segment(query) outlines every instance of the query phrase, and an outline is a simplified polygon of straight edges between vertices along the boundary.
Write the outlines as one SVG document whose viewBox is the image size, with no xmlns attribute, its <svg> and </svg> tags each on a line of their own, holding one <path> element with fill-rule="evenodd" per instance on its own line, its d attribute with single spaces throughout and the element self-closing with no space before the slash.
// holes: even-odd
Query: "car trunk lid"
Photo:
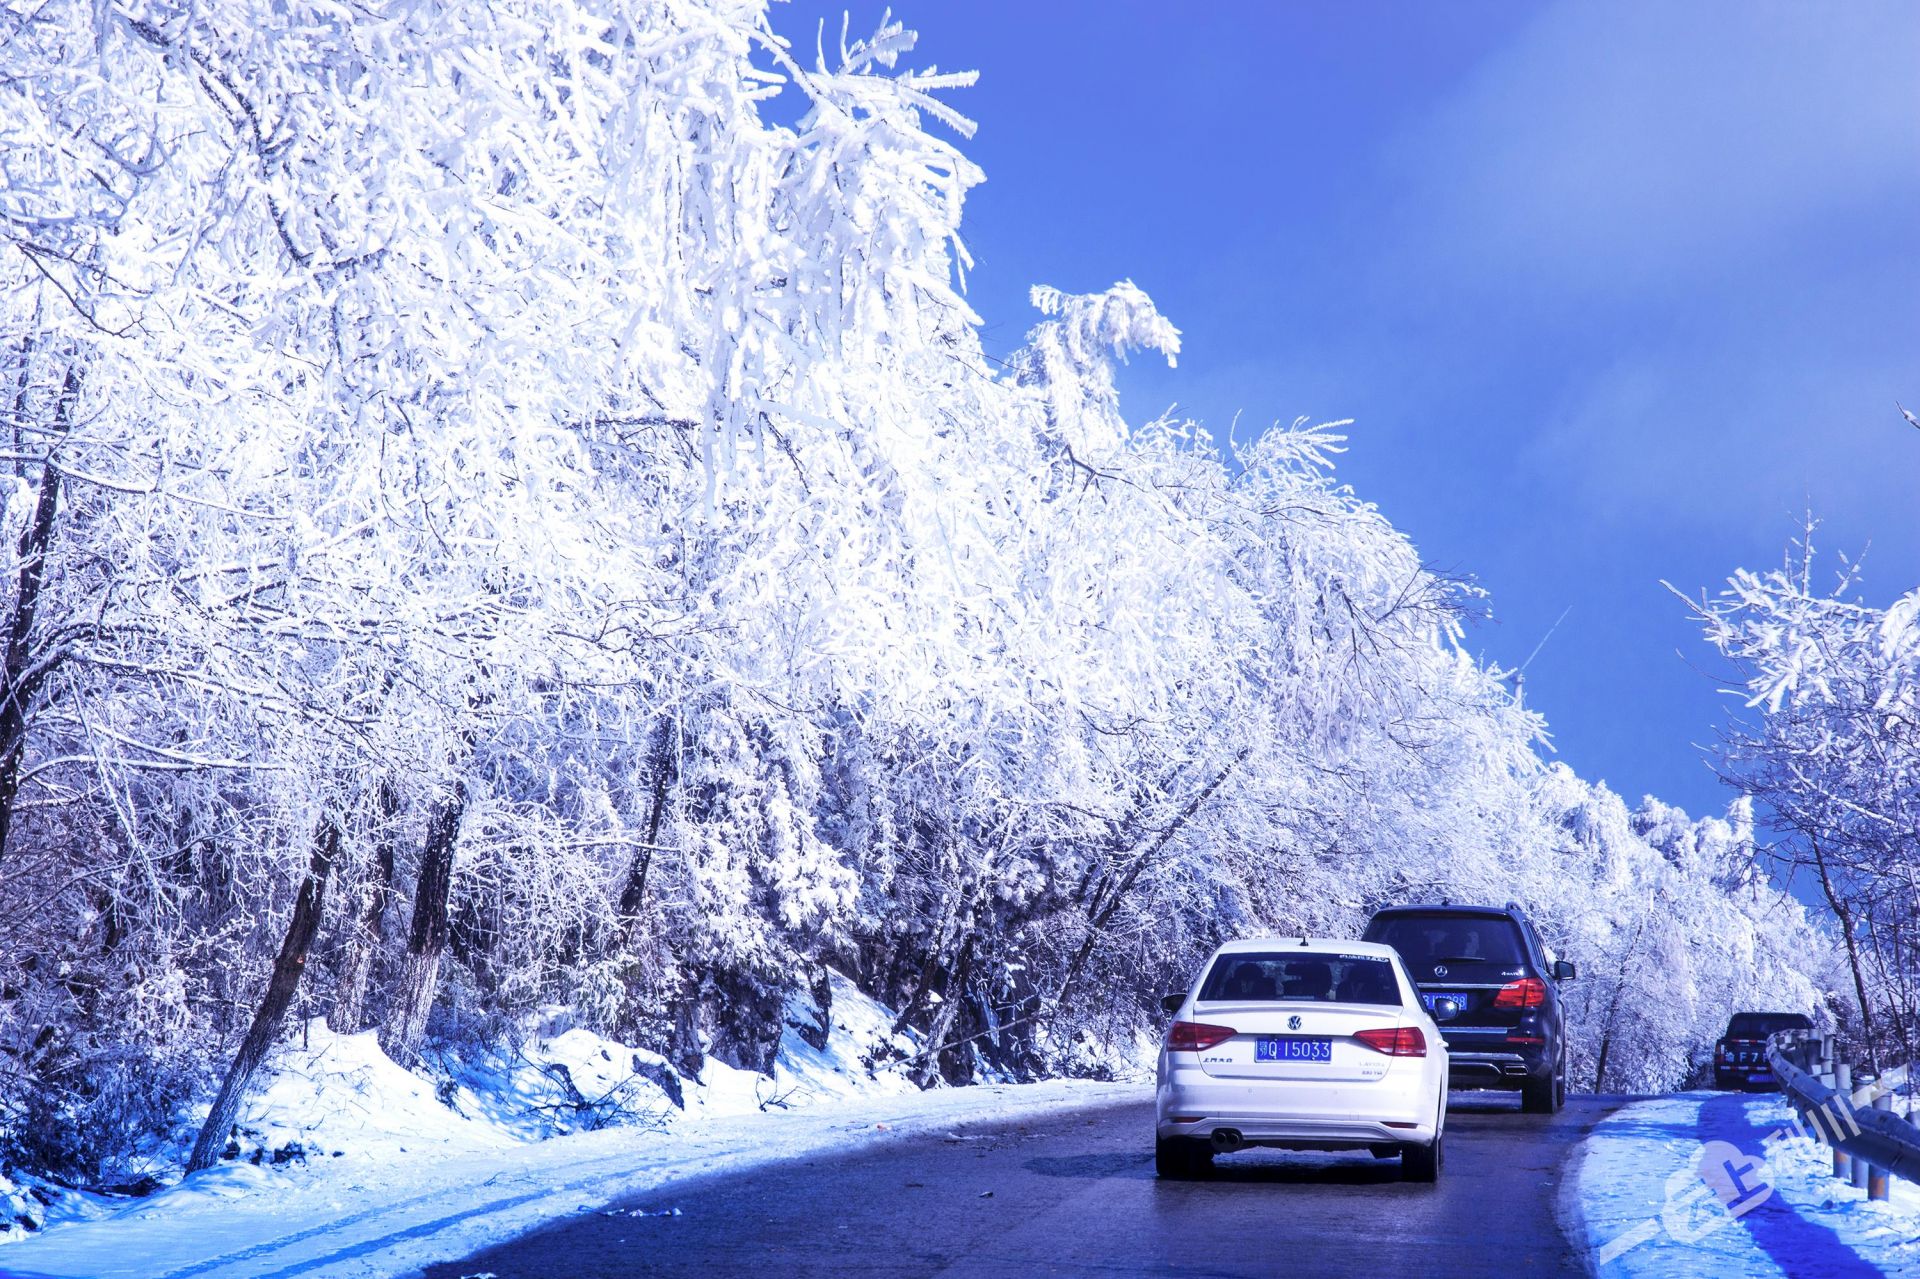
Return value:
<svg viewBox="0 0 1920 1279">
<path fill-rule="evenodd" d="M 1389 1029 L 1412 1024 L 1402 1009 L 1384 1005 L 1261 1001 L 1210 1001 L 1194 1005 L 1194 1020 L 1234 1028 L 1234 1036 L 1198 1054 L 1202 1068 L 1211 1077 L 1226 1079 L 1364 1082 L 1385 1078 L 1395 1059 L 1353 1037 L 1359 1031 Z M 1272 1045 L 1263 1051 L 1262 1040 Z"/>
<path fill-rule="evenodd" d="M 1459 1005 L 1459 1016 L 1441 1025 L 1443 1030 L 1473 1026 L 1516 1027 L 1527 1009 L 1520 1006 L 1500 1007 L 1495 1004 L 1504 988 L 1528 980 L 1529 972 L 1523 964 L 1493 961 L 1454 960 L 1428 964 L 1409 970 L 1423 1004 L 1431 1013 L 1436 1000 L 1452 997 Z"/>
</svg>

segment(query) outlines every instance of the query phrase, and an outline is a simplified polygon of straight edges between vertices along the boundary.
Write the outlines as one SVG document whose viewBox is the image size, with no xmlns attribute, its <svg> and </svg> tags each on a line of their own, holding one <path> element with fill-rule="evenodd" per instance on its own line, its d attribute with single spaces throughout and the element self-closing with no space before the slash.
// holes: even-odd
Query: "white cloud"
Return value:
<svg viewBox="0 0 1920 1279">
<path fill-rule="evenodd" d="M 1899 203 L 1913 211 L 1920 188 L 1920 112 L 1915 109 L 1916 75 L 1920 75 L 1920 10 L 1906 3 L 1785 3 L 1760 0 L 1611 0 L 1554 5 L 1484 63 L 1454 98 L 1393 148 L 1387 161 L 1404 187 L 1415 253 L 1467 282 L 1484 273 L 1605 293 L 1654 287 L 1673 276 L 1710 272 L 1791 246 L 1802 227 L 1840 212 Z"/>
</svg>

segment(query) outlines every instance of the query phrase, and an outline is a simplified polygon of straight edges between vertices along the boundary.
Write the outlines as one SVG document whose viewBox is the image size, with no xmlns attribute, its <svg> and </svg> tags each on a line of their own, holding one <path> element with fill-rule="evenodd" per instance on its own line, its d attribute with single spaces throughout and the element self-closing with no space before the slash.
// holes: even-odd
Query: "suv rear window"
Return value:
<svg viewBox="0 0 1920 1279">
<path fill-rule="evenodd" d="M 1737 1039 L 1762 1039 L 1780 1031 L 1797 1029 L 1810 1030 L 1812 1026 L 1810 1019 L 1803 1014 L 1782 1014 L 1740 1013 L 1732 1017 L 1725 1037 Z"/>
<path fill-rule="evenodd" d="M 1375 917 L 1365 939 L 1391 945 L 1408 965 L 1422 971 L 1435 963 L 1482 962 L 1515 965 L 1525 962 L 1525 948 L 1514 921 L 1500 916 L 1436 914 L 1400 914 Z"/>
<path fill-rule="evenodd" d="M 1228 953 L 1217 958 L 1197 997 L 1199 1001 L 1331 1002 L 1399 1006 L 1403 1003 L 1390 961 L 1370 956 L 1288 951 Z"/>
</svg>

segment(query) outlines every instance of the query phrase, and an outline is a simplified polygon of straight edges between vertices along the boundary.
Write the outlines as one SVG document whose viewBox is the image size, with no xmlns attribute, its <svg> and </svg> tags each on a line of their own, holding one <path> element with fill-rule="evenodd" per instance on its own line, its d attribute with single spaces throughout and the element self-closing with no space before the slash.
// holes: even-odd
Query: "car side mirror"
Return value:
<svg viewBox="0 0 1920 1279">
<path fill-rule="evenodd" d="M 1577 969 L 1575 964 L 1569 960 L 1560 959 L 1553 962 L 1552 969 L 1553 976 L 1557 980 L 1571 980 L 1577 978 Z"/>
<path fill-rule="evenodd" d="M 1162 997 L 1160 1005 L 1164 1011 L 1170 1014 L 1177 1012 L 1185 1001 L 1185 994 L 1169 994 Z"/>
<path fill-rule="evenodd" d="M 1459 1002 L 1451 998 L 1441 998 L 1434 1001 L 1431 1011 L 1433 1019 L 1437 1022 L 1446 1022 L 1456 1019 L 1460 1014 L 1462 1010 Z"/>
</svg>

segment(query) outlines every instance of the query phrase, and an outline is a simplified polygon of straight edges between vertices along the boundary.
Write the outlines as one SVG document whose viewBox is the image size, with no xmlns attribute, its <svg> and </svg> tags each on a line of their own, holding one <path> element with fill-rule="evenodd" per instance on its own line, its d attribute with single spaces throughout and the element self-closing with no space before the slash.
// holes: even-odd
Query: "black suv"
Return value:
<svg viewBox="0 0 1920 1279">
<path fill-rule="evenodd" d="M 1519 907 L 1463 906 L 1444 904 L 1389 907 L 1373 915 L 1362 938 L 1396 948 L 1429 1013 L 1440 1026 L 1450 1054 L 1450 1088 L 1519 1090 L 1527 1112 L 1552 1113 L 1563 1105 L 1566 1089 L 1565 1023 L 1558 983 L 1576 977 L 1575 965 L 1565 960 L 1549 960 L 1536 932 Z"/>
<path fill-rule="evenodd" d="M 1725 1035 L 1716 1043 L 1714 1059 L 1714 1081 L 1717 1088 L 1725 1090 L 1774 1081 L 1766 1057 L 1766 1041 L 1774 1033 L 1789 1030 L 1812 1031 L 1813 1023 L 1807 1015 L 1796 1013 L 1740 1012 L 1732 1016 Z"/>
</svg>

